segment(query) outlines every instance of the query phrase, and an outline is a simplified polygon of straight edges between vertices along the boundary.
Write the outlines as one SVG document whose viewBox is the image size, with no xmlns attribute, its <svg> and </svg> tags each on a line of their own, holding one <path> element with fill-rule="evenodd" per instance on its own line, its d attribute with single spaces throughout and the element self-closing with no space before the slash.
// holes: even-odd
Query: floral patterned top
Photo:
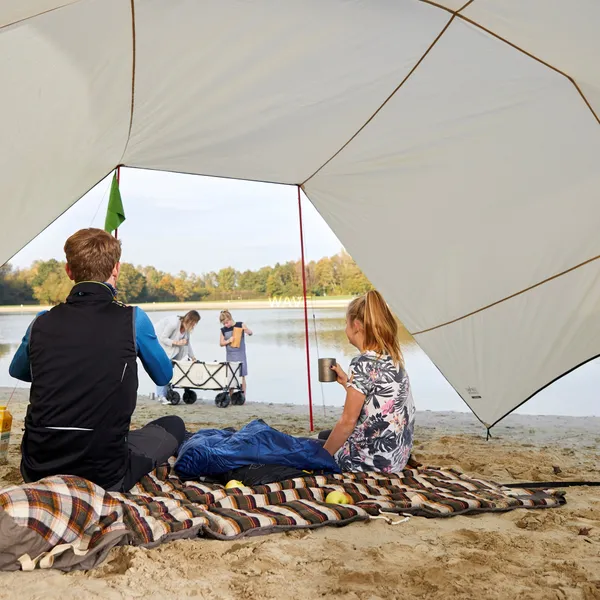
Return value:
<svg viewBox="0 0 600 600">
<path fill-rule="evenodd" d="M 413 435 L 415 411 L 408 375 L 402 365 L 396 366 L 389 355 L 379 356 L 375 351 L 368 351 L 351 360 L 348 387 L 352 387 L 366 396 L 356 427 L 346 442 L 334 456 L 342 471 L 377 471 L 387 473 L 394 473 L 402 471 L 409 459 L 413 443 Z"/>
</svg>

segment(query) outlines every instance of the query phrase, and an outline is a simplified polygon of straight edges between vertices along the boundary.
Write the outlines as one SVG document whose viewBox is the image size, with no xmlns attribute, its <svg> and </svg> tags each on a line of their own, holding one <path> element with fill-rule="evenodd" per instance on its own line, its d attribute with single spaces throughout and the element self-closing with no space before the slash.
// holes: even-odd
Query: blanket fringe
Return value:
<svg viewBox="0 0 600 600">
<path fill-rule="evenodd" d="M 410 515 L 406 515 L 403 519 L 395 521 L 388 517 L 380 513 L 379 515 L 375 516 L 371 515 L 368 520 L 373 520 L 378 519 L 383 520 L 389 525 L 393 525 L 391 526 L 397 525 L 408 522 L 410 519 Z"/>
</svg>

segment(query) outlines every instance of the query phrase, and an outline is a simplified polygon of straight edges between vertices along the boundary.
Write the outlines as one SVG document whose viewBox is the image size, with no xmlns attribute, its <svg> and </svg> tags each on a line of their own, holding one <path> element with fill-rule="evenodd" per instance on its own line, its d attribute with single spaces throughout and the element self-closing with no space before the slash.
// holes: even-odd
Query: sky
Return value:
<svg viewBox="0 0 600 600">
<path fill-rule="evenodd" d="M 122 169 L 120 189 L 127 219 L 118 232 L 123 245 L 122 261 L 142 265 L 152 265 L 167 272 L 176 273 L 182 270 L 195 273 L 203 273 L 231 266 L 239 270 L 253 269 L 300 258 L 297 187 L 133 169 Z M 112 175 L 101 182 L 9 261 L 14 266 L 27 267 L 36 259 L 64 259 L 63 244 L 69 235 L 84 227 L 103 227 Z M 337 254 L 343 246 L 304 194 L 302 200 L 306 261 Z"/>
</svg>

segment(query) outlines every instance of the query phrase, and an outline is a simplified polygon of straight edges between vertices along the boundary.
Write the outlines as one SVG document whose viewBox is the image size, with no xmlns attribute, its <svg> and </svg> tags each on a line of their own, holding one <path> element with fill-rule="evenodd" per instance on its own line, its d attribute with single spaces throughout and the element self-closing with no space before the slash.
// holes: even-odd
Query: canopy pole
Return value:
<svg viewBox="0 0 600 600">
<path fill-rule="evenodd" d="M 116 176 L 117 182 L 120 188 L 120 166 L 118 166 L 116 170 Z M 118 239 L 118 228 L 116 228 L 114 234 L 115 239 Z"/>
<path fill-rule="evenodd" d="M 301 190 L 300 185 L 297 186 L 298 194 L 298 205 L 299 223 L 300 235 L 301 257 L 302 280 L 303 288 L 304 317 L 305 329 L 305 338 L 307 373 L 308 392 L 309 402 L 309 416 L 310 432 L 314 431 L 312 395 L 310 362 L 309 333 L 307 299 L 307 289 L 306 276 L 305 257 L 304 246 L 303 225 L 301 199 Z"/>
</svg>

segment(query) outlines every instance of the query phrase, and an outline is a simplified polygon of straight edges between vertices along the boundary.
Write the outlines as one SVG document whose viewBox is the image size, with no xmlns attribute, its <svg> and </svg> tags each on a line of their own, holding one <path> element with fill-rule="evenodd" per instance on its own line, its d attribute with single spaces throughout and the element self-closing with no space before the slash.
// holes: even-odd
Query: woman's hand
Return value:
<svg viewBox="0 0 600 600">
<path fill-rule="evenodd" d="M 336 363 L 335 365 L 331 366 L 331 369 L 336 372 L 337 378 L 337 382 L 345 388 L 348 382 L 348 377 L 346 373 L 344 371 L 339 364 Z"/>
<path fill-rule="evenodd" d="M 174 341 L 173 340 L 173 345 L 181 347 L 182 346 L 186 346 L 188 343 L 186 339 L 180 339 L 182 340 Z"/>
</svg>

